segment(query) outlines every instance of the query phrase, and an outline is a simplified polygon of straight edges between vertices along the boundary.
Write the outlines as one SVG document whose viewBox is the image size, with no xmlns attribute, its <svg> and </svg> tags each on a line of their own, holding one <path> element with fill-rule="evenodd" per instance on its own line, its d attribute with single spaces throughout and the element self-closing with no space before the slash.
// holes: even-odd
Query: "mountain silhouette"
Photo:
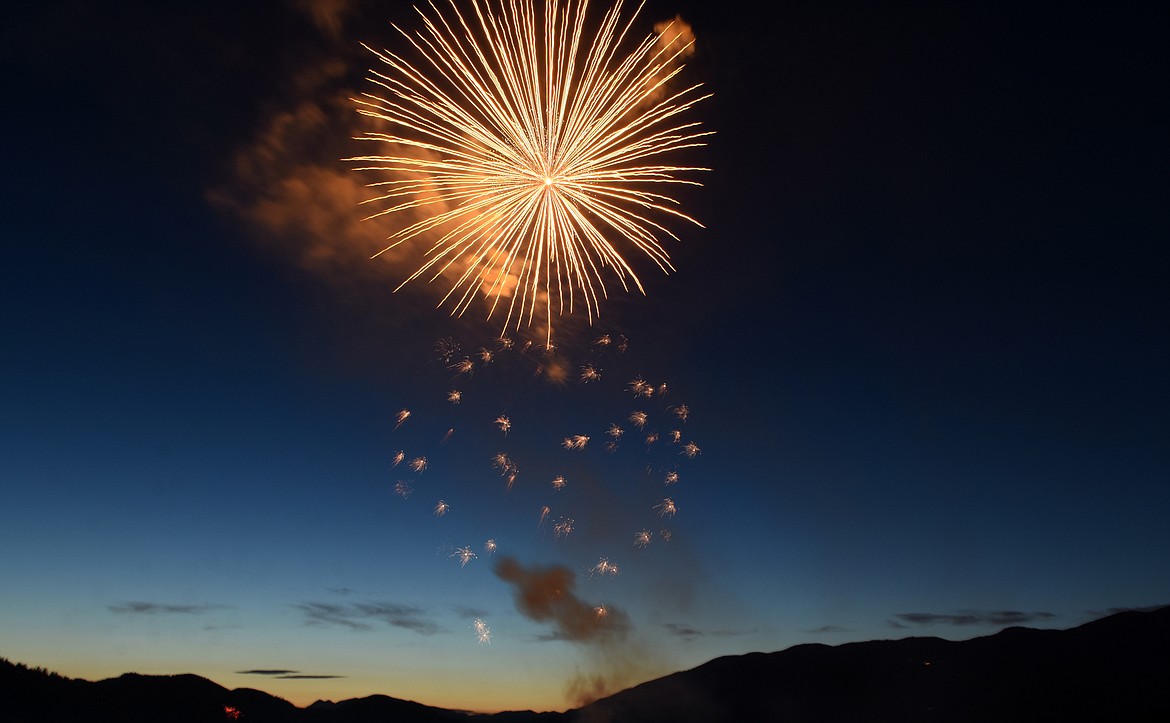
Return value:
<svg viewBox="0 0 1170 723">
<path fill-rule="evenodd" d="M 693 669 L 650 681 L 565 713 L 512 712 L 471 715 L 380 695 L 334 703 L 320 701 L 302 710 L 277 697 L 252 689 L 230 690 L 195 675 L 156 676 L 131 674 L 91 683 L 0 659 L 0 719 L 16 723 L 129 722 L 163 721 L 199 723 L 230 720 L 236 710 L 240 720 L 277 723 L 362 723 L 368 721 L 503 723 L 586 723 L 857 722 L 1101 721 L 1170 722 L 1170 606 L 1155 610 L 1122 612 L 1065 631 L 1011 627 L 989 636 L 962 641 L 917 637 L 829 646 L 817 644 L 800 645 L 780 652 L 721 657 Z"/>
</svg>

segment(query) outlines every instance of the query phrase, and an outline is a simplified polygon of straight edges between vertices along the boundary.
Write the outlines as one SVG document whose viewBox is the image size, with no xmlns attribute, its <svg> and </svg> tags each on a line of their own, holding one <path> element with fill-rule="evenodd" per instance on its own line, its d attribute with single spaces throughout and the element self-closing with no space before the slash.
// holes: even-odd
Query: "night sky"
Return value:
<svg viewBox="0 0 1170 723">
<path fill-rule="evenodd" d="M 697 39 L 682 78 L 715 93 L 690 115 L 717 133 L 682 159 L 714 169 L 679 197 L 705 228 L 673 223 L 673 275 L 640 266 L 647 295 L 613 293 L 592 328 L 574 317 L 556 327 L 557 352 L 498 347 L 498 319 L 451 318 L 428 286 L 392 291 L 412 268 L 368 256 L 393 229 L 393 220 L 361 222 L 366 179 L 340 159 L 360 153 L 353 97 L 375 59 L 360 43 L 390 48 L 416 17 L 407 2 L 41 3 L 8 11 L 0 45 L 6 170 L 0 275 L 0 656 L 81 678 L 188 672 L 307 703 L 380 693 L 449 708 L 550 710 L 730 654 L 915 635 L 965 639 L 1017 624 L 1065 629 L 1116 610 L 1170 604 L 1170 327 L 1166 20 L 1153 3 L 1026 10 L 1017 3 L 698 3 L 649 0 L 638 19 L 638 35 L 678 14 Z M 524 584 L 554 581 L 570 606 L 544 619 L 518 596 Z M 438 357 L 440 340 L 462 357 L 494 349 L 494 362 L 459 376 Z M 678 428 L 700 453 L 641 437 Z M 612 613 L 601 631 L 571 619 L 601 604 Z M 512 490 L 491 460 L 502 451 L 519 466 Z M 637 377 L 669 389 L 641 399 L 626 388 Z M 603 449 L 610 422 L 628 428 L 616 452 Z M 586 450 L 564 450 L 563 437 L 590 434 Z M 590 385 L 577 378 L 588 362 L 603 376 Z M 604 558 L 619 566 L 616 576 L 590 571 Z M 626 420 L 638 409 L 651 419 L 641 432 Z M 491 627 L 490 645 L 477 641 L 475 619 Z M 678 505 L 673 518 L 653 509 L 668 496 Z"/>
</svg>

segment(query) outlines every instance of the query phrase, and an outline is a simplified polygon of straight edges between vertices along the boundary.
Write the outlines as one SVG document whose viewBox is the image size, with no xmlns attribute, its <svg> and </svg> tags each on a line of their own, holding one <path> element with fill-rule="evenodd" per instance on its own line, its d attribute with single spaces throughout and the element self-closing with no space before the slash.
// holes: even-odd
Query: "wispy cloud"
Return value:
<svg viewBox="0 0 1170 723">
<path fill-rule="evenodd" d="M 667 622 L 662 625 L 670 634 L 687 639 L 690 639 L 704 635 L 703 631 L 684 623 Z"/>
<path fill-rule="evenodd" d="M 1014 625 L 1051 620 L 1057 616 L 1053 613 L 1044 611 L 1030 612 L 1004 610 L 996 611 L 966 612 L 955 614 L 923 613 L 904 613 L 895 615 L 893 621 L 889 621 L 891 627 L 900 628 L 907 627 L 901 623 L 907 623 L 920 626 L 933 625 L 967 626 L 978 625 Z"/>
<path fill-rule="evenodd" d="M 392 627 L 407 629 L 425 635 L 437 633 L 442 629 L 433 622 L 425 618 L 421 609 L 416 607 L 391 603 L 358 603 L 347 605 L 314 602 L 296 605 L 305 615 L 305 623 L 311 625 L 337 625 L 356 630 L 371 630 L 373 626 L 370 621 L 381 621 Z"/>
<path fill-rule="evenodd" d="M 824 634 L 848 632 L 848 629 L 837 625 L 828 624 L 806 631 L 807 633 L 814 634 Z"/>
<path fill-rule="evenodd" d="M 214 604 L 172 604 L 138 601 L 131 601 L 115 605 L 109 605 L 108 609 L 112 612 L 122 614 L 128 613 L 153 615 L 158 614 L 197 614 L 218 609 L 225 609 L 230 606 Z"/>
</svg>

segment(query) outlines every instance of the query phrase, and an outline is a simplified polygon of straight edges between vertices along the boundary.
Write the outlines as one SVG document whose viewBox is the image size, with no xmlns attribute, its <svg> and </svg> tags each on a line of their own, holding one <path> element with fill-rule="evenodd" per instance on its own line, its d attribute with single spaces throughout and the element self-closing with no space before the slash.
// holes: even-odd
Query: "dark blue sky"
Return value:
<svg viewBox="0 0 1170 723">
<path fill-rule="evenodd" d="M 78 676 L 196 671 L 226 685 L 260 687 L 300 703 L 378 692 L 456 708 L 559 708 L 573 701 L 573 682 L 600 669 L 618 687 L 726 654 L 913 634 L 968 638 L 1014 622 L 1065 628 L 1115 608 L 1170 603 L 1170 427 L 1167 169 L 1166 20 L 1151 4 L 1038 11 L 1006 5 L 776 3 L 771 7 L 653 2 L 639 31 L 679 13 L 698 39 L 685 75 L 716 93 L 694 112 L 717 135 L 694 158 L 714 168 L 683 200 L 707 229 L 681 228 L 671 276 L 645 275 L 649 295 L 612 298 L 592 331 L 566 323 L 559 361 L 572 371 L 592 357 L 597 334 L 626 334 L 630 351 L 599 357 L 606 385 L 555 384 L 533 374 L 539 355 L 514 353 L 465 381 L 469 401 L 456 410 L 444 401 L 453 378 L 433 358 L 435 340 L 455 336 L 468 351 L 490 342 L 491 327 L 433 310 L 427 290 L 391 293 L 404 271 L 344 249 L 390 232 L 361 225 L 344 192 L 353 119 L 345 102 L 374 60 L 358 45 L 395 43 L 389 22 L 412 22 L 407 3 L 267 3 L 241 8 L 57 2 L 15 12 L 3 32 L 5 171 L 2 279 L 0 513 L 0 656 Z M 488 536 L 523 565 L 563 566 L 574 574 L 580 599 L 626 611 L 629 636 L 602 646 L 563 639 L 550 623 L 525 618 L 481 545 Z M 658 448 L 566 457 L 554 440 L 578 431 L 596 436 L 635 403 L 622 389 L 636 374 L 671 385 L 652 415 L 684 402 L 693 410 L 685 430 L 703 450 L 693 461 Z M 396 450 L 424 450 L 432 464 L 406 500 L 394 494 Z M 487 460 L 505 444 L 525 465 L 508 494 Z M 577 532 L 559 541 L 536 518 L 544 503 L 576 519 Z M 668 493 L 679 502 L 668 545 L 649 506 Z M 252 669 L 287 669 L 338 678 L 257 681 Z M 615 578 L 588 576 L 601 556 L 623 565 Z M 465 569 L 448 555 L 463 544 L 481 552 Z M 492 645 L 476 645 L 473 618 L 493 626 Z M 506 410 L 516 426 L 506 441 L 490 422 Z M 652 526 L 656 542 L 643 550 L 630 544 L 640 527 Z M 664 493 L 657 476 L 677 465 L 681 482 Z M 570 486 L 551 497 L 545 480 L 561 470 Z M 443 519 L 430 513 L 440 494 L 453 506 Z M 405 407 L 416 415 L 396 431 L 393 414 Z"/>
</svg>

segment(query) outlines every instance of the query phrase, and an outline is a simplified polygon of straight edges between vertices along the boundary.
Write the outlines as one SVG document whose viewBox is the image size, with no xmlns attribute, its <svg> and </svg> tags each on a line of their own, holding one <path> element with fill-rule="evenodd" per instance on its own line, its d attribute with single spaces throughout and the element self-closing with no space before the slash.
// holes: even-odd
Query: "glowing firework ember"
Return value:
<svg viewBox="0 0 1170 723">
<path fill-rule="evenodd" d="M 412 459 L 408 464 L 409 468 L 416 472 L 421 473 L 427 469 L 427 458 L 422 456 Z"/>
<path fill-rule="evenodd" d="M 434 516 L 444 516 L 448 512 L 450 508 L 449 504 L 442 500 L 439 500 L 435 506 L 433 512 Z"/>
<path fill-rule="evenodd" d="M 670 498 L 666 498 L 653 508 L 657 510 L 660 516 L 669 516 L 673 517 L 676 513 L 677 509 L 674 501 Z"/>
<path fill-rule="evenodd" d="M 489 538 L 485 543 L 484 548 L 485 552 L 489 555 L 491 555 L 495 552 L 497 548 L 497 544 L 495 540 Z"/>
<path fill-rule="evenodd" d="M 401 426 L 411 414 L 410 410 L 406 409 L 402 409 L 397 413 L 395 417 L 396 421 L 396 425 L 395 429 Z"/>
<path fill-rule="evenodd" d="M 586 383 L 597 381 L 602 378 L 598 369 L 592 365 L 586 365 L 581 368 L 580 379 L 581 382 Z"/>
<path fill-rule="evenodd" d="M 491 631 L 488 625 L 480 618 L 476 618 L 474 621 L 474 628 L 479 644 L 490 644 L 491 636 Z"/>
<path fill-rule="evenodd" d="M 448 393 L 447 399 L 450 403 L 455 404 L 459 404 L 462 400 L 462 392 L 458 390 L 453 390 Z"/>
<path fill-rule="evenodd" d="M 678 472 L 672 470 L 666 474 L 664 484 L 669 486 L 674 484 L 678 482 L 679 478 Z"/>
<path fill-rule="evenodd" d="M 456 549 L 449 557 L 459 558 L 461 567 L 465 567 L 471 560 L 476 558 L 476 555 L 469 546 L 465 546 Z"/>
<path fill-rule="evenodd" d="M 559 491 L 565 487 L 567 483 L 565 477 L 560 475 L 555 476 L 551 483 L 554 491 Z"/>
<path fill-rule="evenodd" d="M 398 480 L 395 485 L 394 490 L 397 495 L 404 499 L 408 498 L 413 491 L 413 489 L 409 482 L 402 480 Z"/>
<path fill-rule="evenodd" d="M 495 426 L 506 435 L 510 431 L 512 424 L 510 418 L 504 415 L 500 415 L 494 422 Z"/>
<path fill-rule="evenodd" d="M 557 538 L 564 537 L 572 533 L 575 522 L 572 518 L 561 518 L 553 525 L 554 533 Z"/>
<path fill-rule="evenodd" d="M 643 548 L 650 544 L 652 533 L 648 530 L 643 529 L 635 535 L 634 544 L 635 547 Z"/>
<path fill-rule="evenodd" d="M 419 9 L 426 29 L 413 34 L 400 30 L 420 56 L 416 66 L 396 52 L 371 50 L 389 69 L 371 72 L 370 81 L 389 93 L 385 98 L 365 92 L 358 112 L 388 122 L 387 132 L 371 132 L 360 139 L 387 145 L 388 154 L 357 157 L 358 170 L 386 174 L 373 184 L 382 194 L 371 200 L 389 206 L 372 217 L 413 209 L 433 212 L 391 234 L 386 250 L 432 233 L 442 235 L 430 245 L 425 262 L 398 287 L 425 276 L 433 281 L 445 273 L 456 279 L 440 303 L 452 302 L 454 314 L 461 315 L 479 294 L 489 301 L 488 317 L 503 305 L 504 327 L 547 317 L 550 337 L 553 314 L 573 313 L 579 298 L 590 321 L 598 314 L 600 299 L 608 295 L 606 276 L 614 277 L 622 288 L 646 292 L 624 253 L 644 255 L 663 272 L 674 270 L 659 235 L 676 236 L 654 217 L 671 217 L 699 225 L 663 190 L 672 184 L 702 185 L 684 176 L 709 169 L 664 164 L 661 157 L 682 149 L 705 145 L 697 122 L 685 122 L 678 117 L 704 98 L 696 84 L 674 93 L 665 89 L 682 68 L 681 59 L 691 49 L 669 25 L 624 54 L 621 47 L 638 13 L 621 21 L 621 1 L 606 12 L 597 28 L 587 29 L 585 0 L 545 0 L 542 12 L 531 3 L 470 1 L 472 11 L 465 16 L 452 4 L 451 17 Z"/>
<path fill-rule="evenodd" d="M 648 416 L 645 412 L 639 411 L 634 411 L 629 417 L 630 422 L 639 429 L 642 429 L 648 421 Z"/>
<path fill-rule="evenodd" d="M 392 460 L 392 466 L 396 466 L 400 464 L 404 459 L 405 455 L 404 451 L 399 450 L 393 455 Z"/>
<path fill-rule="evenodd" d="M 606 575 L 615 576 L 619 573 L 618 565 L 605 558 L 601 558 L 597 564 L 590 570 L 590 576 L 599 575 L 603 576 Z"/>
<path fill-rule="evenodd" d="M 574 435 L 573 436 L 564 438 L 562 445 L 565 449 L 574 450 L 580 450 L 585 448 L 590 438 L 588 435 Z"/>
<path fill-rule="evenodd" d="M 683 446 L 681 454 L 685 455 L 687 457 L 692 459 L 700 453 L 700 448 L 693 442 L 689 442 Z"/>
</svg>

